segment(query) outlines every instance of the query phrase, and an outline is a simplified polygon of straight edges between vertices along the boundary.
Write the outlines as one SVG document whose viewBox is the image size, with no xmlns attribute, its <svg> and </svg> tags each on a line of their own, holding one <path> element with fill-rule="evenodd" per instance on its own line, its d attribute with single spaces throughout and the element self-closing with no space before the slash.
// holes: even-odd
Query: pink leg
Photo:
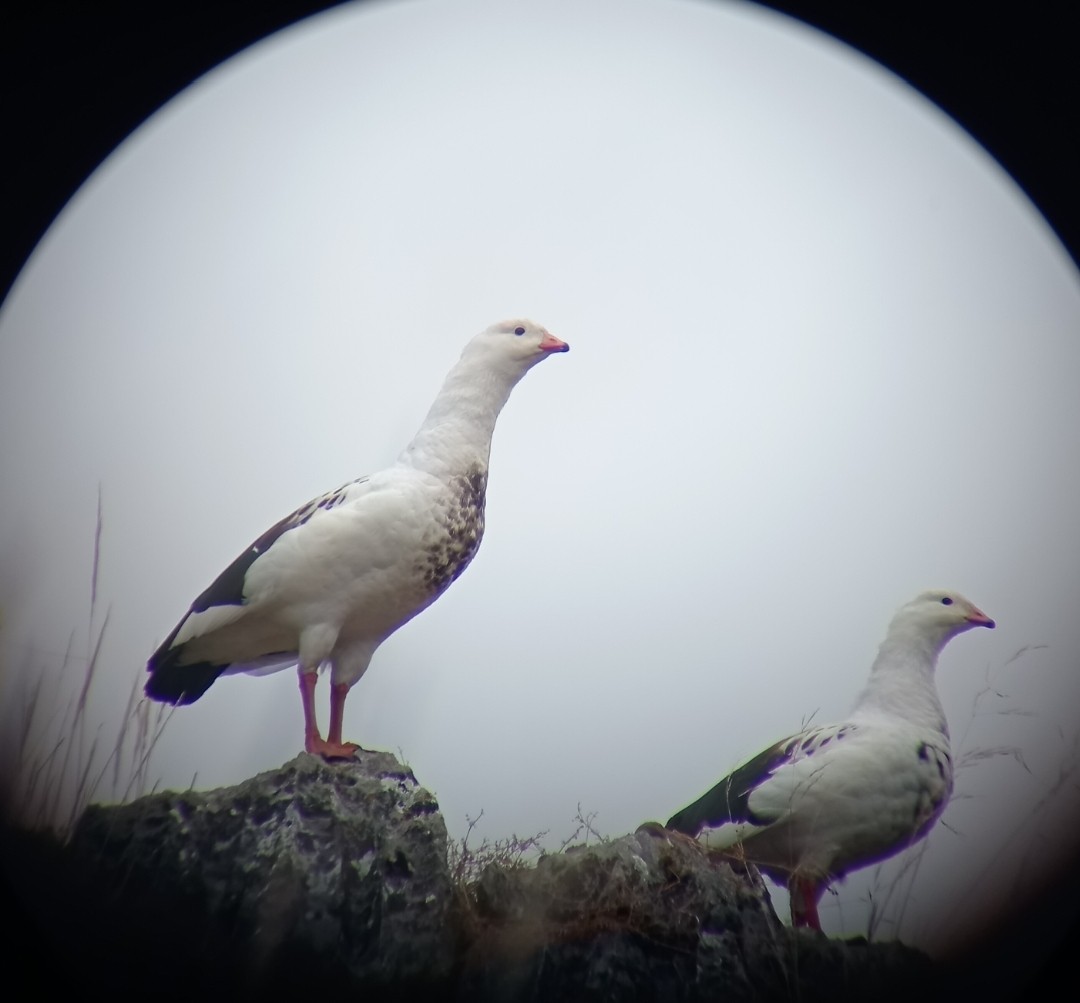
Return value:
<svg viewBox="0 0 1080 1003">
<path fill-rule="evenodd" d="M 314 694 L 317 682 L 317 671 L 307 671 L 301 666 L 298 670 L 298 675 L 302 698 L 305 727 L 305 751 L 314 754 L 318 753 L 322 739 L 318 729 L 314 700 Z"/>
<path fill-rule="evenodd" d="M 791 907 L 792 925 L 796 927 L 807 927 L 820 931 L 821 927 L 817 907 L 818 902 L 825 889 L 825 885 L 800 876 L 792 876 L 789 883 L 789 888 Z"/>
<path fill-rule="evenodd" d="M 331 696 L 331 722 L 328 740 L 323 740 L 318 730 L 314 699 L 314 695 L 317 681 L 317 671 L 306 671 L 301 667 L 298 672 L 303 705 L 305 728 L 305 750 L 309 753 L 321 756 L 326 759 L 341 758 L 351 758 L 359 747 L 354 743 L 341 743 L 341 737 L 344 699 L 348 686 L 333 686 Z"/>
<path fill-rule="evenodd" d="M 346 754 L 350 756 L 360 748 L 358 744 L 349 742 L 342 742 L 343 717 L 345 700 L 350 688 L 348 684 L 334 684 L 331 688 L 330 713 L 330 725 L 328 735 L 328 743 L 349 750 Z"/>
</svg>

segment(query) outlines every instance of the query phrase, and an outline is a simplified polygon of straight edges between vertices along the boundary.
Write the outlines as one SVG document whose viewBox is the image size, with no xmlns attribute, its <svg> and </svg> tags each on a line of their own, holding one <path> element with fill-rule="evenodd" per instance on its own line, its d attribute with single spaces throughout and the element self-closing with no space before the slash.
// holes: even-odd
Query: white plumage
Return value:
<svg viewBox="0 0 1080 1003">
<path fill-rule="evenodd" d="M 326 756 L 350 756 L 358 746 L 340 739 L 345 695 L 365 672 L 376 649 L 389 635 L 432 603 L 467 566 L 481 542 L 490 445 L 496 420 L 515 385 L 531 367 L 551 354 L 567 351 L 569 346 L 529 320 L 512 320 L 493 325 L 470 341 L 448 375 L 418 433 L 392 466 L 312 500 L 265 532 L 204 591 L 148 663 L 147 695 L 171 703 L 190 703 L 199 698 L 220 674 L 234 672 L 265 673 L 298 664 L 305 719 L 305 749 Z M 313 697 L 318 671 L 325 663 L 331 667 L 331 713 L 327 739 L 322 739 L 316 723 Z"/>
<path fill-rule="evenodd" d="M 959 593 L 929 589 L 901 607 L 894 616 L 864 688 L 849 717 L 843 722 L 804 730 L 761 752 L 668 821 L 667 828 L 695 837 L 708 848 L 744 857 L 791 891 L 792 923 L 821 929 L 816 906 L 826 886 L 852 870 L 889 857 L 922 838 L 940 816 L 951 794 L 953 773 L 947 724 L 934 681 L 937 659 L 947 641 L 974 626 L 994 627 L 994 622 Z"/>
</svg>

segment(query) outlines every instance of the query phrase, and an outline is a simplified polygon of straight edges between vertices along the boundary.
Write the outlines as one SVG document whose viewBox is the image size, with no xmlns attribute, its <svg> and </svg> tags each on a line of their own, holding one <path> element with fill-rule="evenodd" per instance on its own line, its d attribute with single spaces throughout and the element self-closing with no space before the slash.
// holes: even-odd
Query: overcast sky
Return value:
<svg viewBox="0 0 1080 1003">
<path fill-rule="evenodd" d="M 999 623 L 951 642 L 938 676 L 960 761 L 955 798 L 877 932 L 939 951 L 1048 876 L 1069 848 L 1055 830 L 1077 826 L 1076 799 L 1054 785 L 1077 767 L 1080 489 L 1080 282 L 1067 255 L 1013 182 L 959 128 L 897 78 L 825 36 L 755 5 L 666 0 L 521 3 L 412 1 L 337 8 L 266 40 L 204 77 L 145 124 L 91 177 L 43 240 L 0 313 L 0 593 L 3 711 L 18 717 L 20 688 L 32 672 L 57 671 L 74 636 L 51 720 L 58 721 L 108 609 L 109 619 L 89 720 L 109 737 L 148 656 L 205 586 L 266 527 L 311 497 L 392 461 L 410 437 L 468 337 L 504 316 L 529 316 L 572 345 L 517 386 L 494 434 L 485 542 L 467 573 L 431 608 L 384 644 L 347 703 L 345 737 L 400 754 L 438 799 L 453 837 L 483 810 L 477 837 L 548 832 L 551 847 L 573 832 L 578 804 L 610 836 L 671 815 L 750 755 L 802 725 L 842 717 L 860 688 L 894 608 L 930 584 L 959 589 Z M 294 673 L 224 678 L 170 720 L 153 767 L 161 786 L 226 785 L 289 760 L 303 745 L 300 702 Z M 911 858 L 853 875 L 821 904 L 827 932 L 866 932 L 869 908 Z M 90 590 L 99 489 L 103 513 L 97 605 L 91 618 Z"/>
</svg>

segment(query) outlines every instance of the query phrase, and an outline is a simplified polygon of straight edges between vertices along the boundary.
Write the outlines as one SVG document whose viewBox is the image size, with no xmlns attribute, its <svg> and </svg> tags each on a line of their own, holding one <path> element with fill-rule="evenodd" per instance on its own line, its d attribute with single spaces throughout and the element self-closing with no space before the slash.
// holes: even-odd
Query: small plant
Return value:
<svg viewBox="0 0 1080 1003">
<path fill-rule="evenodd" d="M 448 844 L 447 856 L 451 877 L 459 885 L 463 887 L 477 880 L 487 867 L 494 866 L 509 870 L 534 867 L 539 859 L 548 853 L 543 844 L 549 834 L 547 830 L 525 837 L 515 834 L 499 839 L 485 839 L 477 846 L 469 846 L 475 828 L 485 813 L 481 811 L 475 818 L 466 815 L 466 832 L 460 840 L 451 840 Z M 579 803 L 572 821 L 576 827 L 560 844 L 556 852 L 561 853 L 572 849 L 587 847 L 591 841 L 595 843 L 607 843 L 610 839 L 595 828 L 596 812 L 585 813 Z"/>
<path fill-rule="evenodd" d="M 466 816 L 467 829 L 462 839 L 449 841 L 447 851 L 450 874 L 455 883 L 462 888 L 477 880 L 487 867 L 496 866 L 506 869 L 514 869 L 534 866 L 536 861 L 543 852 L 542 842 L 548 831 L 544 831 L 528 837 L 520 837 L 515 834 L 505 838 L 492 840 L 485 838 L 478 846 L 470 847 L 469 842 L 475 828 L 484 814 L 482 809 L 476 817 Z"/>
<path fill-rule="evenodd" d="M 591 837 L 595 842 L 604 843 L 609 842 L 609 837 L 603 835 L 595 828 L 594 823 L 598 813 L 594 812 L 584 813 L 579 801 L 576 813 L 572 821 L 576 823 L 576 829 L 560 844 L 560 852 L 580 846 L 587 847 Z"/>
</svg>

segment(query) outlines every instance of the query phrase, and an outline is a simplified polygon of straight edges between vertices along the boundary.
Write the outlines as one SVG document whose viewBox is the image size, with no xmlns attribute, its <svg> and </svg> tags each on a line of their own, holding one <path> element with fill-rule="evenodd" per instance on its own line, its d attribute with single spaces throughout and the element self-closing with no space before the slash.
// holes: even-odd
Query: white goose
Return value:
<svg viewBox="0 0 1080 1003">
<path fill-rule="evenodd" d="M 261 535 L 192 604 L 190 610 L 149 660 L 146 693 L 156 700 L 183 705 L 197 700 L 222 673 L 249 672 L 260 674 L 298 665 L 305 725 L 305 750 L 328 757 L 350 757 L 359 746 L 341 739 L 346 694 L 365 672 L 376 649 L 387 637 L 437 599 L 468 565 L 481 542 L 490 446 L 496 421 L 514 386 L 535 363 L 570 347 L 530 320 L 511 320 L 493 325 L 469 341 L 445 381 L 418 433 L 392 466 L 310 501 Z M 325 741 L 318 730 L 314 701 L 317 672 L 326 663 L 331 669 L 330 725 Z"/>
<path fill-rule="evenodd" d="M 894 855 L 926 835 L 945 807 L 952 790 L 953 773 L 947 724 L 933 678 L 938 657 L 948 640 L 976 626 L 994 628 L 994 622 L 959 593 L 929 589 L 901 607 L 895 615 L 871 669 L 869 679 L 849 717 L 843 722 L 804 730 L 759 753 L 669 820 L 666 827 L 696 838 L 708 848 L 745 858 L 790 891 L 792 925 L 821 929 L 816 905 L 827 886 L 851 871 Z"/>
</svg>

